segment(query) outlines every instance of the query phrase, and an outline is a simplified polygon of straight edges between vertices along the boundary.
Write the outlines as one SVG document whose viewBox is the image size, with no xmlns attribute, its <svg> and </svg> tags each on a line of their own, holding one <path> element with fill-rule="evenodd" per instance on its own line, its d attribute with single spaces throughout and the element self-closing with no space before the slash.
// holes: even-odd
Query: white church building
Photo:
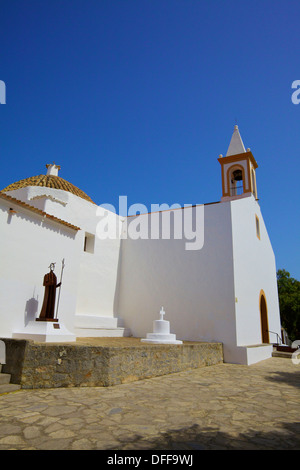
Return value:
<svg viewBox="0 0 300 470">
<path fill-rule="evenodd" d="M 222 194 L 220 202 L 184 207 L 176 207 L 144 213 L 134 209 L 126 216 L 120 216 L 112 208 L 97 205 L 88 195 L 58 175 L 60 168 L 57 164 L 47 164 L 47 174 L 30 177 L 10 184 L 0 192 L 1 261 L 0 274 L 0 338 L 27 338 L 39 341 L 58 342 L 75 341 L 77 337 L 101 337 L 132 336 L 143 339 L 150 332 L 162 306 L 166 309 L 165 319 L 170 321 L 172 331 L 180 341 L 215 341 L 223 343 L 224 362 L 251 364 L 271 356 L 273 347 L 281 330 L 277 287 L 275 258 L 259 205 L 256 183 L 257 164 L 250 150 L 245 148 L 236 125 L 226 155 L 218 158 L 221 170 Z M 59 284 L 62 275 L 62 285 L 56 289 L 55 313 L 60 323 L 37 321 L 42 307 L 45 289 L 43 281 L 51 263 L 55 263 L 55 273 Z"/>
</svg>

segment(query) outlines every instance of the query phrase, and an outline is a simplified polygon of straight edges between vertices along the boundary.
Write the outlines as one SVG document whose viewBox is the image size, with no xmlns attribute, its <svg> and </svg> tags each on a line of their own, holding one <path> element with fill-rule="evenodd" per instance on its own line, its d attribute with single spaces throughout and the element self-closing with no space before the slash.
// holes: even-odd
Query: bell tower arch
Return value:
<svg viewBox="0 0 300 470">
<path fill-rule="evenodd" d="M 221 201 L 225 202 L 231 200 L 253 195 L 257 200 L 256 176 L 255 172 L 258 165 L 253 156 L 249 148 L 246 151 L 239 132 L 238 126 L 236 125 L 228 148 L 226 156 L 220 155 L 218 159 L 221 165 L 222 181 L 222 196 Z"/>
</svg>

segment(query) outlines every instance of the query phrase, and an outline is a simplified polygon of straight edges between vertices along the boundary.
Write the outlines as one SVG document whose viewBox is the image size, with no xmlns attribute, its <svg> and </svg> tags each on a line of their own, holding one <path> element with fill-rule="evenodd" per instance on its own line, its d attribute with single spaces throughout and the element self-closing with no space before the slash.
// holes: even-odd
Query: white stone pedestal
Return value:
<svg viewBox="0 0 300 470">
<path fill-rule="evenodd" d="M 23 328 L 25 329 L 13 333 L 12 337 L 16 339 L 29 339 L 33 340 L 37 342 L 71 342 L 76 341 L 76 336 L 67 330 L 65 326 L 61 322 L 45 321 L 31 321 Z"/>
<path fill-rule="evenodd" d="M 182 341 L 176 339 L 176 335 L 170 333 L 170 322 L 163 319 L 165 313 L 162 306 L 160 313 L 160 319 L 153 322 L 153 333 L 148 333 L 146 337 L 140 340 L 143 342 L 159 344 L 182 344 Z"/>
</svg>

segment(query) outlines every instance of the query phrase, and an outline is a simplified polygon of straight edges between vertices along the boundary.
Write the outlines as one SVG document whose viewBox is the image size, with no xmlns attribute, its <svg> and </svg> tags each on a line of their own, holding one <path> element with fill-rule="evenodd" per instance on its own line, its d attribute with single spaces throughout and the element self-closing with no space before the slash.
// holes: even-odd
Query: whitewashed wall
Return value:
<svg viewBox="0 0 300 470">
<path fill-rule="evenodd" d="M 196 251 L 185 251 L 185 240 L 123 240 L 121 254 L 121 274 L 118 309 L 120 314 L 131 329 L 134 336 L 143 337 L 152 330 L 152 321 L 157 319 L 160 307 L 164 306 L 167 320 L 171 321 L 171 331 L 176 334 L 178 339 L 196 341 L 203 340 L 223 342 L 225 362 L 237 362 L 246 363 L 261 360 L 269 351 L 257 349 L 249 351 L 240 346 L 262 344 L 259 304 L 259 293 L 262 288 L 267 296 L 269 323 L 269 330 L 280 333 L 280 324 L 274 254 L 264 224 L 258 204 L 252 196 L 234 201 L 204 206 L 204 225 L 205 233 L 203 249 Z M 255 214 L 259 215 L 260 223 L 261 241 L 256 237 Z M 275 342 L 276 338 L 270 334 L 270 339 Z"/>
<path fill-rule="evenodd" d="M 76 315 L 80 315 L 104 317 L 114 317 L 115 299 L 118 273 L 120 242 L 119 230 L 122 218 L 112 212 L 98 206 L 84 199 L 65 191 L 50 188 L 38 187 L 28 187 L 6 193 L 72 224 L 80 227 L 78 249 L 76 256 L 79 264 L 78 273 L 78 287 L 76 309 Z M 97 228 L 100 224 L 103 216 L 109 216 L 108 230 L 115 233 L 109 233 L 107 239 L 100 239 L 97 235 Z M 86 234 L 95 236 L 93 253 L 84 251 L 84 239 Z M 116 226 L 116 232 L 113 231 Z"/>
<path fill-rule="evenodd" d="M 59 307 L 59 318 L 68 329 L 72 330 L 74 322 L 74 316 L 76 308 L 76 297 L 78 277 L 78 259 L 77 255 L 79 239 L 77 232 L 62 225 L 47 219 L 43 221 L 43 217 L 10 202 L 0 199 L 0 301 L 1 305 L 0 314 L 0 336 L 11 337 L 13 332 L 23 328 L 31 320 L 39 316 L 43 301 L 44 293 L 43 280 L 51 262 L 56 262 L 55 273 L 59 281 L 61 269 L 61 261 L 65 257 L 65 267 Z M 11 206 L 18 212 L 12 216 L 8 211 Z"/>
<path fill-rule="evenodd" d="M 281 330 L 277 286 L 275 257 L 264 222 L 258 202 L 252 196 L 247 198 L 230 202 L 232 217 L 234 261 L 234 278 L 236 306 L 237 344 L 242 345 L 260 344 L 262 342 L 259 298 L 261 289 L 265 292 L 267 303 L 269 330 L 277 333 L 281 337 Z M 260 240 L 256 235 L 256 219 L 258 215 L 260 231 Z M 270 333 L 270 342 L 277 342 L 276 335 Z"/>
<path fill-rule="evenodd" d="M 165 319 L 170 321 L 171 331 L 177 335 L 177 339 L 198 341 L 196 340 L 221 341 L 225 344 L 235 344 L 235 315 L 232 246 L 230 205 L 218 203 L 204 206 L 204 246 L 198 251 L 185 251 L 185 240 L 134 240 L 130 239 L 122 240 L 121 261 L 121 273 L 118 310 L 120 314 L 130 328 L 134 336 L 143 337 L 152 330 L 153 320 L 158 319 L 161 305 L 165 308 L 166 314 Z M 148 214 L 138 217 L 149 217 Z"/>
</svg>

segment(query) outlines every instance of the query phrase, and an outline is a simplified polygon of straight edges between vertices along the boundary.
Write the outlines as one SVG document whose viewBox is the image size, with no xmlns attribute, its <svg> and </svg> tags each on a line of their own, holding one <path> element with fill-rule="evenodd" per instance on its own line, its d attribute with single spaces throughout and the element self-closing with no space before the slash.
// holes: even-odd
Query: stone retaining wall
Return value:
<svg viewBox="0 0 300 470">
<path fill-rule="evenodd" d="M 106 345 L 102 345 L 99 337 L 100 345 L 81 342 L 71 343 L 37 343 L 28 340 L 2 339 L 6 344 L 7 362 L 3 367 L 3 372 L 11 373 L 11 382 L 20 384 L 23 389 L 87 386 L 109 386 L 187 370 L 211 365 L 223 362 L 223 351 L 221 343 L 183 343 L 183 345 L 153 345 L 142 343 L 136 338 L 131 338 L 127 347 L 125 338 L 121 339 L 119 347 L 116 340 L 112 341 L 112 347 L 106 341 Z"/>
</svg>

